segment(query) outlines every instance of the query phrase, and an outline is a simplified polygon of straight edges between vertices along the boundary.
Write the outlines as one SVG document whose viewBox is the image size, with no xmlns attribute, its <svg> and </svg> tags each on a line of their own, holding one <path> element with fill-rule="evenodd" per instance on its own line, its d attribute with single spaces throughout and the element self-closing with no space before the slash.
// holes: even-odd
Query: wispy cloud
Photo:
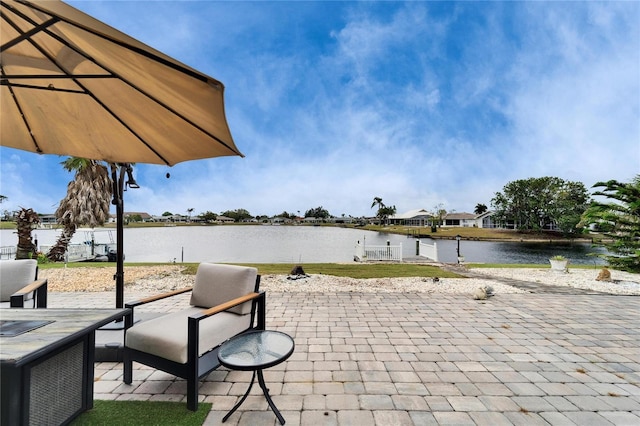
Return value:
<svg viewBox="0 0 640 426">
<path fill-rule="evenodd" d="M 321 2 L 76 2 L 72 4 L 225 83 L 227 116 L 236 142 L 246 157 L 204 160 L 168 167 L 136 165 L 136 177 L 143 188 L 126 194 L 126 209 L 160 214 L 165 211 L 185 212 L 188 207 L 198 212 L 245 208 L 255 215 L 300 212 L 322 205 L 333 214 L 369 215 L 374 195 L 403 211 L 443 204 L 449 210 L 472 211 L 476 203 L 489 204 L 493 194 L 511 180 L 541 176 L 554 176 L 583 182 L 587 187 L 602 179 L 628 180 L 640 171 L 640 4 L 636 2 L 595 3 L 475 2 L 337 2 L 328 7 Z M 47 212 L 64 195 L 70 174 L 52 171 L 60 161 L 2 148 L 1 190 L 10 200 L 5 206 L 23 205 Z"/>
</svg>

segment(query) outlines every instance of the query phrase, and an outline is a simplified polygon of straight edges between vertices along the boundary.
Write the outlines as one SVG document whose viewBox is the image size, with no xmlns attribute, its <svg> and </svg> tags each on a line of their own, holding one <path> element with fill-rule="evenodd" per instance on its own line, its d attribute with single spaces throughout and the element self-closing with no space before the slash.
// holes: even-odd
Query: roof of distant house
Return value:
<svg viewBox="0 0 640 426">
<path fill-rule="evenodd" d="M 414 209 L 401 214 L 397 214 L 390 217 L 390 218 L 395 219 L 408 219 L 413 218 L 417 216 L 431 216 L 431 213 L 424 209 Z"/>
</svg>

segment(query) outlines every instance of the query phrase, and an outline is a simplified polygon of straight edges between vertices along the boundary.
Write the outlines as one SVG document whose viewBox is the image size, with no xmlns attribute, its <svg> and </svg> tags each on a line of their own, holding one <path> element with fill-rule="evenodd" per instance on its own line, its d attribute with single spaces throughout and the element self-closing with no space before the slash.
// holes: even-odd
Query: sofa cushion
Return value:
<svg viewBox="0 0 640 426">
<path fill-rule="evenodd" d="M 125 345 L 129 348 L 152 354 L 183 364 L 187 363 L 188 357 L 187 351 L 188 345 L 188 317 L 201 312 L 202 308 L 193 307 L 137 323 L 126 331 Z M 251 314 L 240 315 L 224 311 L 200 321 L 199 340 L 199 357 L 230 338 L 246 330 L 250 327 Z"/>
<path fill-rule="evenodd" d="M 6 302 L 10 301 L 11 295 L 31 283 L 36 279 L 37 267 L 37 261 L 34 259 L 22 259 L 20 260 L 0 260 L 0 302 Z"/>
<path fill-rule="evenodd" d="M 201 263 L 198 268 L 196 275 L 190 303 L 194 306 L 210 308 L 255 291 L 257 272 L 256 268 L 208 263 Z M 229 312 L 233 312 L 239 314 L 246 314 L 251 312 L 252 302 L 248 302 L 230 309 Z"/>
</svg>

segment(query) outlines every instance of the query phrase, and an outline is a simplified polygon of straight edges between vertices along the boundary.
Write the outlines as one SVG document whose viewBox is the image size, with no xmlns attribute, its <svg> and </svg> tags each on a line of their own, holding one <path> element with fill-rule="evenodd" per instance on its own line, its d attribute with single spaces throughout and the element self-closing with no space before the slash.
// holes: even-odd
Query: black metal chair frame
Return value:
<svg viewBox="0 0 640 426">
<path fill-rule="evenodd" d="M 24 308 L 24 304 L 29 293 L 33 293 L 34 308 L 47 308 L 47 288 L 48 282 L 46 278 L 41 280 L 37 280 L 19 290 L 19 291 L 11 295 L 10 302 L 10 308 Z"/>
<path fill-rule="evenodd" d="M 199 314 L 188 316 L 188 337 L 187 362 L 183 364 L 152 354 L 129 348 L 125 345 L 123 351 L 123 382 L 131 385 L 133 377 L 133 361 L 138 362 L 187 380 L 187 409 L 197 412 L 198 402 L 198 389 L 200 380 L 221 365 L 217 357 L 220 344 L 199 357 L 199 325 L 200 321 L 248 301 L 252 301 L 251 317 L 250 326 L 242 332 L 254 330 L 265 330 L 266 320 L 266 295 L 264 291 L 259 291 L 260 275 L 256 278 L 255 292 L 248 294 L 211 308 L 202 310 Z M 131 308 L 132 315 L 125 317 L 125 342 L 126 340 L 126 330 L 133 325 L 134 317 L 134 308 L 155 301 L 192 291 L 192 288 L 186 288 L 125 304 L 125 308 Z"/>
</svg>

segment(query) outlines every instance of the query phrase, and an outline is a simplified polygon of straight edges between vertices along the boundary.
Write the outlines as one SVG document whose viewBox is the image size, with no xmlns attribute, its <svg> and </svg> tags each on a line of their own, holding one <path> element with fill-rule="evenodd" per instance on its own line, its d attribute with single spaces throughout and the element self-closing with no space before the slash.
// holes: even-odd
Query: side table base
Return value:
<svg viewBox="0 0 640 426">
<path fill-rule="evenodd" d="M 222 420 L 222 422 L 226 422 L 228 419 L 242 404 L 245 401 L 249 394 L 255 381 L 256 374 L 258 378 L 258 382 L 269 405 L 274 413 L 278 419 L 281 425 L 285 425 L 285 420 L 273 402 L 265 383 L 262 370 L 254 370 L 251 381 L 248 388 L 246 392 L 237 404 L 226 414 Z"/>
</svg>

